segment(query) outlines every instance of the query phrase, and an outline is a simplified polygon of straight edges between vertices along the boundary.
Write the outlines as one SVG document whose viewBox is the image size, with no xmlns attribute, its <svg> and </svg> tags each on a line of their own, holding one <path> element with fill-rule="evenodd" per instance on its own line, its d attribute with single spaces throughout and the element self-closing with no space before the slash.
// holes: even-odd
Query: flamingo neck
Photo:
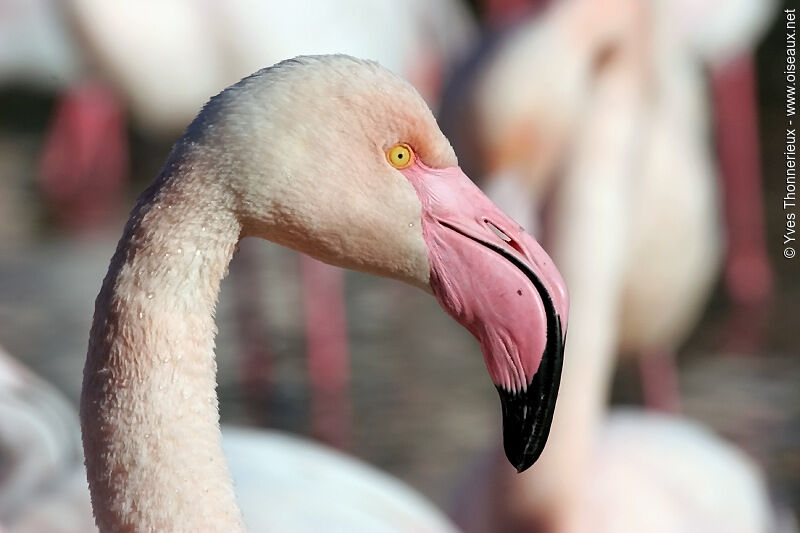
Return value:
<svg viewBox="0 0 800 533">
<path fill-rule="evenodd" d="M 197 175 L 182 175 L 179 169 L 167 167 L 160 178 L 142 195 L 120 241 L 97 301 L 85 368 L 81 409 L 81 421 L 87 470 L 96 520 L 101 531 L 240 531 L 244 528 L 235 500 L 231 477 L 221 448 L 214 350 L 215 325 L 213 315 L 220 285 L 242 230 L 220 186 Z"/>
</svg>

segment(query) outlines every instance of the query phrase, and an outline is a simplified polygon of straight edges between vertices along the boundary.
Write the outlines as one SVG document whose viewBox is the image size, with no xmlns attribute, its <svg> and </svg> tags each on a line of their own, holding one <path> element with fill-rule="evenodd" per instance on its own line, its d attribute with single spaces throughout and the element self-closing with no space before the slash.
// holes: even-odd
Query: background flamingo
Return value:
<svg viewBox="0 0 800 533">
<path fill-rule="evenodd" d="M 16 518 L 22 508 L 50 487 L 67 472 L 77 468 L 81 456 L 78 418 L 72 407 L 59 391 L 36 376 L 0 349 L 0 421 L 4 431 L 0 432 L 0 462 L 3 466 L 3 474 L 0 483 L 0 524 L 6 525 Z"/>
<path fill-rule="evenodd" d="M 478 68 L 472 100 L 475 125 L 463 129 L 476 134 L 472 152 L 483 159 L 473 161 L 489 175 L 487 187 L 498 201 L 524 218 L 529 210 L 517 204 L 521 196 L 530 195 L 540 207 L 551 197 L 549 240 L 573 294 L 573 334 L 570 341 L 552 442 L 560 443 L 548 449 L 529 477 L 514 478 L 529 517 L 554 531 L 582 531 L 576 521 L 582 512 L 578 500 L 598 433 L 603 425 L 603 413 L 616 351 L 644 353 L 643 389 L 649 404 L 672 410 L 678 409 L 676 373 L 666 356 L 685 338 L 711 286 L 719 252 L 719 226 L 715 216 L 716 192 L 704 113 L 705 104 L 702 77 L 694 51 L 678 29 L 676 9 L 666 4 L 619 3 L 612 9 L 597 2 L 559 2 L 501 42 L 482 70 Z M 707 523 L 724 530 L 725 513 L 705 517 Z M 756 519 L 748 521 L 757 532 L 764 522 Z M 757 27 L 760 19 L 742 18 Z"/>
<path fill-rule="evenodd" d="M 751 350 L 757 347 L 765 325 L 757 317 L 765 317 L 772 292 L 772 274 L 766 251 L 756 87 L 754 75 L 753 50 L 770 17 L 772 2 L 712 1 L 699 2 L 676 2 L 676 13 L 684 13 L 676 23 L 681 29 L 678 39 L 689 45 L 694 52 L 710 65 L 709 74 L 711 89 L 710 99 L 720 174 L 723 185 L 722 192 L 727 238 L 725 261 L 725 284 L 735 308 L 725 335 L 741 350 Z M 486 0 L 485 5 L 487 24 L 496 31 L 509 26 L 552 2 L 548 0 Z M 698 21 L 705 21 L 702 31 Z"/>
<path fill-rule="evenodd" d="M 28 87 L 57 99 L 42 152 L 37 186 L 45 202 L 49 218 L 62 230 L 84 233 L 108 221 L 119 209 L 124 181 L 127 176 L 127 146 L 121 105 L 106 86 L 88 79 L 83 56 L 65 22 L 60 3 L 52 0 L 2 0 L 0 8 L 0 87 Z M 9 200 L 8 213 L 15 212 L 13 202 Z M 19 213 L 6 224 L 22 218 Z"/>
</svg>

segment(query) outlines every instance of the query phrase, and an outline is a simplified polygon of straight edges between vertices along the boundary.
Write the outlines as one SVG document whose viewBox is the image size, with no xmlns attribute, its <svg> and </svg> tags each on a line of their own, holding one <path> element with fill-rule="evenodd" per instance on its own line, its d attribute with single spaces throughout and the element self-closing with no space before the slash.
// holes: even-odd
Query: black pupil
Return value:
<svg viewBox="0 0 800 533">
<path fill-rule="evenodd" d="M 403 157 L 403 154 L 401 153 L 399 153 L 397 157 L 400 159 L 404 158 Z"/>
</svg>

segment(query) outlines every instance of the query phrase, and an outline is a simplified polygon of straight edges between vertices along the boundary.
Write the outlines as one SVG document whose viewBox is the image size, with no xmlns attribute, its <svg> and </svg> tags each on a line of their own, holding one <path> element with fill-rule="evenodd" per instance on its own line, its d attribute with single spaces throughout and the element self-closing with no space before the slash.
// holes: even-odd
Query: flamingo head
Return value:
<svg viewBox="0 0 800 533">
<path fill-rule="evenodd" d="M 444 309 L 479 340 L 491 378 L 501 395 L 505 448 L 511 463 L 522 472 L 540 455 L 548 434 L 559 383 L 569 300 L 564 282 L 546 252 L 519 225 L 497 208 L 462 172 L 453 151 L 421 96 L 406 82 L 374 63 L 343 56 L 318 56 L 286 61 L 243 80 L 212 99 L 188 130 L 181 143 L 186 151 L 203 144 L 196 156 L 213 159 L 214 169 L 228 188 L 244 234 L 266 238 L 335 265 L 401 280 L 431 292 Z"/>
</svg>

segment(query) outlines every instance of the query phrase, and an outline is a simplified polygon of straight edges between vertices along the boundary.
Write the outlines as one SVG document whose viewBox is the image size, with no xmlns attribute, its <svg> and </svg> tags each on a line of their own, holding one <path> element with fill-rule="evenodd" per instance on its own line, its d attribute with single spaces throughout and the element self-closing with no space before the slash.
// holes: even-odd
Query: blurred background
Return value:
<svg viewBox="0 0 800 533">
<path fill-rule="evenodd" d="M 414 82 L 439 118 L 465 169 L 505 209 L 551 248 L 573 294 L 573 307 L 583 305 L 575 287 L 591 287 L 615 278 L 620 286 L 608 307 L 587 305 L 582 315 L 591 329 L 570 324 L 570 342 L 591 344 L 592 335 L 611 335 L 609 377 L 598 378 L 597 397 L 699 422 L 751 459 L 763 475 L 778 532 L 800 512 L 800 301 L 799 259 L 784 260 L 785 16 L 782 10 L 796 5 L 753 0 L 409 0 L 401 9 L 392 1 L 310 1 L 306 6 L 283 0 L 102 2 L 98 0 L 0 0 L 0 346 L 9 355 L 0 376 L 0 524 L 12 524 L 58 476 L 59 462 L 74 460 L 50 434 L 44 447 L 14 435 L 41 409 L 14 396 L 12 379 L 18 361 L 76 407 L 95 298 L 128 212 L 148 182 L 156 175 L 173 142 L 211 94 L 259 68 L 298 54 L 344 52 L 378 61 Z M 470 531 L 518 531 L 503 518 L 526 513 L 515 508 L 497 510 L 491 492 L 518 490 L 498 482 L 499 405 L 476 342 L 420 290 L 350 271 L 333 271 L 271 243 L 243 241 L 225 280 L 217 312 L 219 395 L 223 423 L 275 428 L 327 442 L 406 481 Z M 578 233 L 618 264 L 619 275 L 602 278 L 599 260 L 577 260 Z M 692 301 L 685 310 L 646 288 L 680 286 Z M 20 450 L 46 455 L 53 466 L 19 472 Z M 583 200 L 619 195 L 615 209 L 574 211 Z M 628 352 L 657 353 L 646 358 L 616 356 Z M 658 246 L 674 241 L 694 251 Z M 592 238 L 580 225 L 591 217 Z M 530 531 L 546 528 L 534 516 Z M 676 325 L 660 332 L 660 319 Z"/>
</svg>

